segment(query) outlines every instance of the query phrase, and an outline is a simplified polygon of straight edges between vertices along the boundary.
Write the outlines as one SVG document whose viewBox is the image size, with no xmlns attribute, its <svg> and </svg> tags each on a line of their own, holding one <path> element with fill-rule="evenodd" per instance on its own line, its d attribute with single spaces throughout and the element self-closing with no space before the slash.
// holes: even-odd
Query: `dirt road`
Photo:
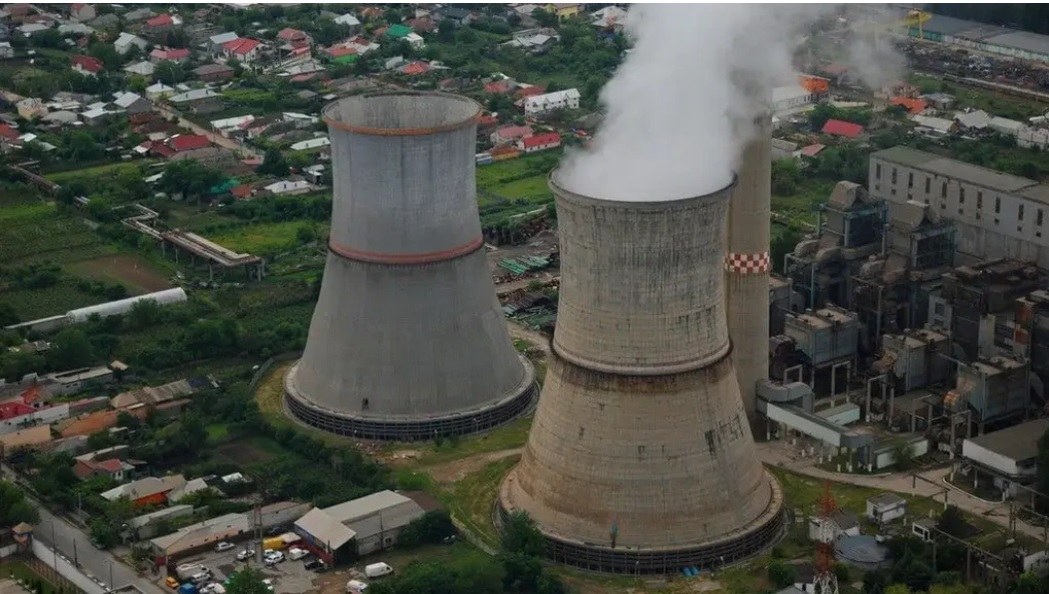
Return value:
<svg viewBox="0 0 1049 594">
<path fill-rule="evenodd" d="M 423 468 L 422 471 L 429 475 L 434 481 L 443 483 L 459 481 L 471 474 L 479 471 L 489 464 L 522 453 L 524 448 L 514 448 L 480 454 L 449 462 Z"/>
<path fill-rule="evenodd" d="M 154 103 L 155 109 L 168 118 L 177 118 L 179 126 L 191 130 L 196 134 L 207 136 L 212 143 L 220 146 L 240 153 L 244 159 L 262 159 L 261 155 L 245 145 L 233 139 L 228 138 L 193 122 L 185 118 L 178 112 L 170 108 L 159 103 Z"/>
<path fill-rule="evenodd" d="M 543 334 L 520 325 L 511 321 L 508 321 L 509 332 L 513 338 L 527 341 L 541 350 L 547 356 L 551 355 L 549 343 L 549 338 Z"/>
</svg>

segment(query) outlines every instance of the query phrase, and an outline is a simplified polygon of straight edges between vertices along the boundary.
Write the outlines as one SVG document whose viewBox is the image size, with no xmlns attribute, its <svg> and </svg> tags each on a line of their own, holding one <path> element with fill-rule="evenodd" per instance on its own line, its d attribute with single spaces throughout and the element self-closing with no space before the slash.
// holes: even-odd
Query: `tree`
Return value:
<svg viewBox="0 0 1049 594">
<path fill-rule="evenodd" d="M 888 577 L 883 569 L 874 569 L 876 570 L 866 572 L 863 576 L 862 582 L 864 594 L 884 594 L 888 583 Z"/>
<path fill-rule="evenodd" d="M 186 73 L 180 64 L 167 60 L 163 60 L 157 64 L 154 73 L 155 79 L 167 85 L 173 86 L 184 81 L 186 77 Z"/>
<path fill-rule="evenodd" d="M 771 189 L 773 194 L 781 197 L 794 195 L 798 190 L 798 186 L 800 179 L 800 171 L 797 161 L 794 158 L 778 160 L 772 163 L 771 184 Z"/>
<path fill-rule="evenodd" d="M 775 560 L 770 563 L 767 570 L 769 580 L 778 588 L 785 588 L 795 583 L 796 575 L 796 569 L 792 566 L 779 560 Z"/>
<path fill-rule="evenodd" d="M 443 19 L 438 23 L 437 34 L 437 40 L 442 43 L 453 43 L 455 39 L 456 24 L 452 20 L 448 19 Z"/>
<path fill-rule="evenodd" d="M 502 540 L 504 550 L 510 553 L 517 553 L 533 557 L 541 557 L 545 550 L 545 540 L 533 519 L 525 511 L 515 511 L 507 518 Z"/>
<path fill-rule="evenodd" d="M 39 515 L 37 510 L 25 496 L 23 491 L 13 483 L 5 481 L 0 481 L 0 527 L 8 528 L 23 522 L 30 524 L 35 524 L 39 522 Z"/>
<path fill-rule="evenodd" d="M 531 15 L 536 21 L 539 26 L 544 27 L 556 27 L 559 23 L 558 17 L 552 12 L 540 8 L 536 8 Z"/>
<path fill-rule="evenodd" d="M 0 326 L 4 327 L 16 324 L 20 322 L 20 319 L 11 303 L 0 303 Z"/>
<path fill-rule="evenodd" d="M 101 158 L 104 154 L 104 149 L 90 132 L 83 130 L 76 130 L 67 134 L 65 141 L 65 152 L 68 158 L 75 162 L 92 161 Z"/>
<path fill-rule="evenodd" d="M 892 448 L 892 453 L 894 464 L 897 470 L 904 471 L 912 467 L 915 451 L 912 445 L 903 440 L 899 440 Z"/>
<path fill-rule="evenodd" d="M 1035 461 L 1036 465 L 1036 489 L 1038 493 L 1042 494 L 1036 501 L 1036 507 L 1040 513 L 1046 514 L 1049 513 L 1049 430 L 1040 437 L 1038 444 L 1038 453 Z"/>
<path fill-rule="evenodd" d="M 289 168 L 280 150 L 274 147 L 266 149 L 263 161 L 256 169 L 258 173 L 266 175 L 271 175 L 280 177 L 288 174 Z"/>
<path fill-rule="evenodd" d="M 47 353 L 47 358 L 55 369 L 69 369 L 86 366 L 94 360 L 94 354 L 90 341 L 84 332 L 80 329 L 71 327 L 63 330 L 57 334 L 52 342 L 51 348 Z"/>
<path fill-rule="evenodd" d="M 955 505 L 948 505 L 937 521 L 937 528 L 950 535 L 955 537 L 962 538 L 966 536 L 968 526 L 961 511 Z"/>
<path fill-rule="evenodd" d="M 911 590 L 907 586 L 903 584 L 893 584 L 884 589 L 884 594 L 911 594 Z"/>
<path fill-rule="evenodd" d="M 261 572 L 251 567 L 245 567 L 234 573 L 226 587 L 227 594 L 271 594 L 266 585 L 263 581 L 264 577 Z"/>
<path fill-rule="evenodd" d="M 108 548 L 113 546 L 119 542 L 119 536 L 117 527 L 104 518 L 93 518 L 89 524 L 89 531 L 91 540 L 98 545 L 104 548 Z"/>
<path fill-rule="evenodd" d="M 222 182 L 225 177 L 222 172 L 191 159 L 172 162 L 165 169 L 163 175 L 158 184 L 159 188 L 170 194 L 181 194 L 188 197 L 192 196 L 203 197 L 214 187 Z"/>
<path fill-rule="evenodd" d="M 146 79 L 140 75 L 133 75 L 128 78 L 128 86 L 129 90 L 140 94 L 145 92 L 148 85 Z"/>
</svg>

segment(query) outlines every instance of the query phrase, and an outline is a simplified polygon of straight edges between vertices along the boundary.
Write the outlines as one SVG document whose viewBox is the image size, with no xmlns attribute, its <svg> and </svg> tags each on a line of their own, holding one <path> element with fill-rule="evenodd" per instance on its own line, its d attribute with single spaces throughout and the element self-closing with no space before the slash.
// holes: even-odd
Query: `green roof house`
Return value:
<svg viewBox="0 0 1049 594">
<path fill-rule="evenodd" d="M 386 35 L 391 38 L 398 39 L 402 39 L 409 35 L 412 31 L 411 28 L 402 24 L 395 24 L 390 26 L 386 32 Z"/>
</svg>

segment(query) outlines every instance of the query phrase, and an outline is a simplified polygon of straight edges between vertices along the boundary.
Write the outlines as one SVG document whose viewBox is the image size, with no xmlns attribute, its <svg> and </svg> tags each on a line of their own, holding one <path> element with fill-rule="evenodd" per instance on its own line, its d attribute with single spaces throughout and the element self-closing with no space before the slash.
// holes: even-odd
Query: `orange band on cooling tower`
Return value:
<svg viewBox="0 0 1049 594">
<path fill-rule="evenodd" d="M 386 254 L 356 250 L 333 242 L 329 242 L 329 249 L 340 256 L 348 259 L 367 263 L 401 265 L 416 265 L 440 262 L 454 259 L 473 252 L 482 247 L 485 241 L 482 236 L 465 244 L 450 249 L 427 253 L 405 254 Z"/>
<path fill-rule="evenodd" d="M 768 252 L 754 254 L 744 254 L 728 253 L 725 259 L 725 270 L 734 273 L 746 275 L 749 274 L 760 274 L 769 272 L 771 268 L 771 260 Z"/>
</svg>

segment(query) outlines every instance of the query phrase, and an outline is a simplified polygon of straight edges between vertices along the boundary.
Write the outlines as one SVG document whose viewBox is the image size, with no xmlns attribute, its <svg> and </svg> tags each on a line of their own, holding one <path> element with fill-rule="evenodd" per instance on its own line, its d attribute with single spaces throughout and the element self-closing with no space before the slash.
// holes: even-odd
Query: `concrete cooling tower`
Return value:
<svg viewBox="0 0 1049 594">
<path fill-rule="evenodd" d="M 686 567 L 713 568 L 756 554 L 775 541 L 783 530 L 782 491 L 758 460 L 732 361 L 725 309 L 723 265 L 727 211 L 733 186 L 708 195 L 673 201 L 612 201 L 583 196 L 561 187 L 555 170 L 549 182 L 555 196 L 560 238 L 561 280 L 558 316 L 546 380 L 522 460 L 500 487 L 502 517 L 521 509 L 534 518 L 547 540 L 547 555 L 555 561 L 592 570 L 620 573 L 670 573 Z"/>
<path fill-rule="evenodd" d="M 323 111 L 331 136 L 335 194 L 327 262 L 303 357 L 289 371 L 284 380 L 286 409 L 301 422 L 337 434 L 369 439 L 413 440 L 483 431 L 512 419 L 529 409 L 536 392 L 533 367 L 514 350 L 486 260 L 475 191 L 475 141 L 480 105 L 466 98 L 439 93 L 399 93 L 354 96 L 332 103 Z"/>
</svg>

